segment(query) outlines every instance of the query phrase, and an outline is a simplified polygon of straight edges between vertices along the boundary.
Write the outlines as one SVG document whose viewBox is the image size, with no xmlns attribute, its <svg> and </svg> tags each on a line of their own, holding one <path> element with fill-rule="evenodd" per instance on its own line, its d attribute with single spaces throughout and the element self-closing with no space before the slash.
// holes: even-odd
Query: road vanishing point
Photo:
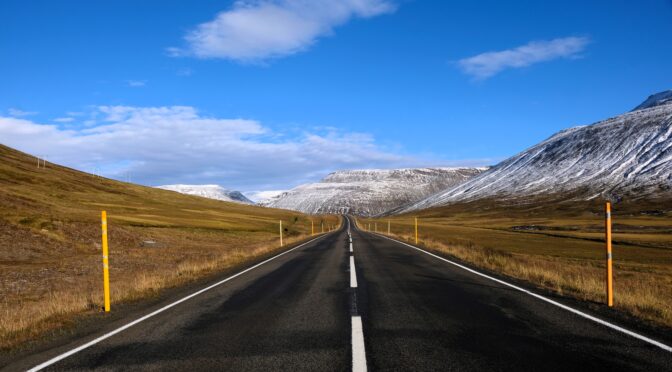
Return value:
<svg viewBox="0 0 672 372">
<path fill-rule="evenodd" d="M 672 370 L 672 350 L 669 345 L 604 319 L 566 299 L 540 294 L 384 236 L 358 230 L 347 216 L 341 229 L 316 238 L 254 265 L 232 276 L 221 278 L 188 295 L 164 301 L 145 310 L 144 315 L 122 320 L 119 325 L 22 358 L 4 367 L 8 370 L 166 370 L 297 371 L 431 370 L 452 371 L 661 371 Z"/>
</svg>

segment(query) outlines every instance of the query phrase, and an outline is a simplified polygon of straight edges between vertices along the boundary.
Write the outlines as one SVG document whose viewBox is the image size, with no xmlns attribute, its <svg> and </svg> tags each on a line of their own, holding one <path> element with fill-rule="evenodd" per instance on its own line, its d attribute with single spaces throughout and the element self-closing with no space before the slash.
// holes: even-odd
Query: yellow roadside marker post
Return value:
<svg viewBox="0 0 672 372">
<path fill-rule="evenodd" d="M 377 222 L 375 222 L 374 225 L 374 232 L 378 233 L 377 232 Z"/>
<path fill-rule="evenodd" d="M 417 246 L 418 242 L 418 219 L 419 218 L 415 217 L 415 243 Z"/>
<path fill-rule="evenodd" d="M 388 220 L 388 227 L 387 232 L 389 236 L 390 234 L 390 220 Z"/>
<path fill-rule="evenodd" d="M 315 235 L 314 234 L 314 223 L 312 219 L 311 220 L 311 236 Z"/>
<path fill-rule="evenodd" d="M 613 280 L 612 257 L 612 231 L 611 208 L 611 203 L 607 201 L 605 208 L 605 222 L 606 244 L 606 265 L 607 302 L 609 307 L 613 307 Z"/>
<path fill-rule="evenodd" d="M 102 211 L 102 246 L 103 264 L 104 298 L 104 308 L 105 312 L 110 312 L 110 291 L 109 274 L 108 243 L 107 220 L 107 216 L 106 211 Z"/>
<path fill-rule="evenodd" d="M 279 223 L 280 242 L 280 245 L 282 248 L 283 244 L 283 233 L 282 224 L 282 220 L 280 220 Z"/>
</svg>

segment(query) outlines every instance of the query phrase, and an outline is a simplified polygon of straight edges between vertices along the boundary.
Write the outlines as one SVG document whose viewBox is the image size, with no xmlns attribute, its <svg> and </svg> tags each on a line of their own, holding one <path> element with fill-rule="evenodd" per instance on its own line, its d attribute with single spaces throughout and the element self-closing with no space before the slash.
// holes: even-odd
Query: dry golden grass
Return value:
<svg viewBox="0 0 672 372">
<path fill-rule="evenodd" d="M 485 215 L 469 215 L 441 217 L 436 214 L 424 216 L 420 215 L 419 236 L 420 245 L 430 250 L 451 256 L 473 265 L 514 278 L 524 280 L 559 294 L 594 302 L 605 303 L 605 250 L 602 235 L 597 230 L 602 229 L 600 213 L 592 213 L 587 216 L 572 218 L 566 215 L 544 219 L 501 212 Z M 617 215 L 615 219 L 622 234 L 615 233 L 614 258 L 615 308 L 657 325 L 672 326 L 672 252 L 669 233 L 670 227 L 664 216 L 657 219 L 647 216 L 638 217 Z M 388 219 L 358 219 L 359 226 L 366 228 L 368 223 L 377 223 L 379 233 L 387 233 L 387 221 L 391 221 L 391 235 L 411 243 L 415 242 L 413 216 L 399 216 Z M 518 226 L 540 225 L 542 230 L 526 231 L 517 230 Z M 546 227 L 571 230 L 561 234 L 547 232 Z M 648 234 L 637 234 L 642 228 Z"/>
<path fill-rule="evenodd" d="M 72 322 L 73 316 L 88 311 L 100 311 L 103 305 L 102 299 L 100 275 L 95 275 L 81 282 L 65 287 L 55 286 L 55 288 L 32 299 L 19 296 L 12 300 L 7 296 L 0 305 L 0 349 L 7 349 L 23 342 L 33 340 L 45 332 L 66 326 Z M 111 297 L 113 301 L 113 306 L 121 302 L 141 299 L 157 293 L 163 289 L 180 285 L 219 271 L 240 267 L 255 259 L 282 250 L 276 245 L 267 245 L 254 248 L 223 250 L 206 260 L 199 258 L 186 259 L 174 266 L 175 260 L 168 258 L 152 269 L 132 272 L 112 269 Z M 300 241 L 303 237 L 294 237 L 287 240 L 288 245 Z"/>
<path fill-rule="evenodd" d="M 102 303 L 102 268 L 100 242 L 100 210 L 107 210 L 109 219 L 110 266 L 112 305 L 153 295 L 162 289 L 190 282 L 209 274 L 237 268 L 263 256 L 279 251 L 278 221 L 282 219 L 286 244 L 291 244 L 309 237 L 311 232 L 311 217 L 295 212 L 228 203 L 94 177 L 88 174 L 51 164 L 45 169 L 37 169 L 33 157 L 0 145 L 0 350 L 7 350 L 73 323 L 78 314 L 101 311 Z M 312 217 L 318 232 L 322 223 L 336 225 L 340 220 L 335 216 Z M 142 241 L 155 240 L 159 246 L 143 248 Z"/>
</svg>

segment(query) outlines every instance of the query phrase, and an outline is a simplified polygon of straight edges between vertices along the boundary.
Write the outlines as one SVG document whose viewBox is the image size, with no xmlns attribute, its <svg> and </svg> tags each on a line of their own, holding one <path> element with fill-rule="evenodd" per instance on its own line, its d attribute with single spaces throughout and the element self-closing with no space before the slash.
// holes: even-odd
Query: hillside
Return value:
<svg viewBox="0 0 672 372">
<path fill-rule="evenodd" d="M 68 323 L 73 314 L 99 309 L 102 301 L 100 290 L 101 265 L 100 232 L 100 210 L 107 210 L 109 218 L 110 259 L 113 307 L 120 301 L 143 297 L 165 287 L 177 285 L 215 271 L 232 269 L 278 249 L 278 220 L 284 220 L 285 242 L 291 243 L 310 235 L 310 219 L 301 213 L 219 201 L 111 180 L 49 163 L 39 169 L 33 156 L 0 145 L 0 299 L 0 350 L 26 341 Z M 324 223 L 337 224 L 337 218 L 331 217 Z M 321 217 L 313 217 L 319 224 Z"/>
<path fill-rule="evenodd" d="M 254 204 L 254 202 L 244 196 L 241 192 L 233 190 L 229 190 L 217 185 L 190 185 L 177 184 L 173 185 L 166 185 L 158 186 L 156 187 L 165 190 L 174 191 L 182 194 L 193 195 L 217 200 L 247 204 Z"/>
<path fill-rule="evenodd" d="M 265 204 L 270 207 L 288 209 L 314 214 L 321 213 L 347 213 L 364 216 L 371 216 L 380 214 L 397 207 L 415 201 L 444 189 L 461 183 L 482 172 L 484 168 L 419 168 L 417 169 L 370 170 L 361 170 L 339 171 L 330 174 L 319 182 L 299 186 L 278 196 Z"/>
<path fill-rule="evenodd" d="M 613 201 L 669 199 L 672 191 L 672 102 L 669 98 L 670 92 L 663 92 L 651 97 L 637 110 L 587 126 L 577 127 L 561 131 L 548 139 L 498 164 L 487 171 L 462 184 L 450 188 L 405 207 L 397 211 L 402 213 L 462 202 L 470 202 L 487 199 L 507 200 L 523 198 L 527 200 L 552 195 L 562 199 L 580 200 L 609 199 Z"/>
</svg>

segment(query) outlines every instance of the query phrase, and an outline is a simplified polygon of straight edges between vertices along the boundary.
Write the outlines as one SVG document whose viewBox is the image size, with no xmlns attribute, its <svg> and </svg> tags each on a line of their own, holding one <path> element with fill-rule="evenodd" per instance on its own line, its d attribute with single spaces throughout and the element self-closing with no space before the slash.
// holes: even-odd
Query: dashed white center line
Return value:
<svg viewBox="0 0 672 372">
<path fill-rule="evenodd" d="M 361 318 L 360 316 L 352 316 L 352 368 L 353 372 L 363 372 L 367 371 L 366 357 L 365 350 L 363 330 Z"/>
<path fill-rule="evenodd" d="M 357 280 L 355 268 L 354 256 L 350 256 L 350 286 L 353 288 L 357 288 Z"/>
<path fill-rule="evenodd" d="M 357 308 L 357 293 L 356 289 L 358 285 L 357 280 L 354 256 L 353 250 L 352 235 L 348 232 L 350 257 L 349 261 L 350 273 L 350 285 L 353 290 L 351 292 L 351 325 L 352 329 L 351 334 L 352 356 L 352 370 L 355 372 L 367 372 L 367 367 L 365 347 L 362 320 Z"/>
</svg>

